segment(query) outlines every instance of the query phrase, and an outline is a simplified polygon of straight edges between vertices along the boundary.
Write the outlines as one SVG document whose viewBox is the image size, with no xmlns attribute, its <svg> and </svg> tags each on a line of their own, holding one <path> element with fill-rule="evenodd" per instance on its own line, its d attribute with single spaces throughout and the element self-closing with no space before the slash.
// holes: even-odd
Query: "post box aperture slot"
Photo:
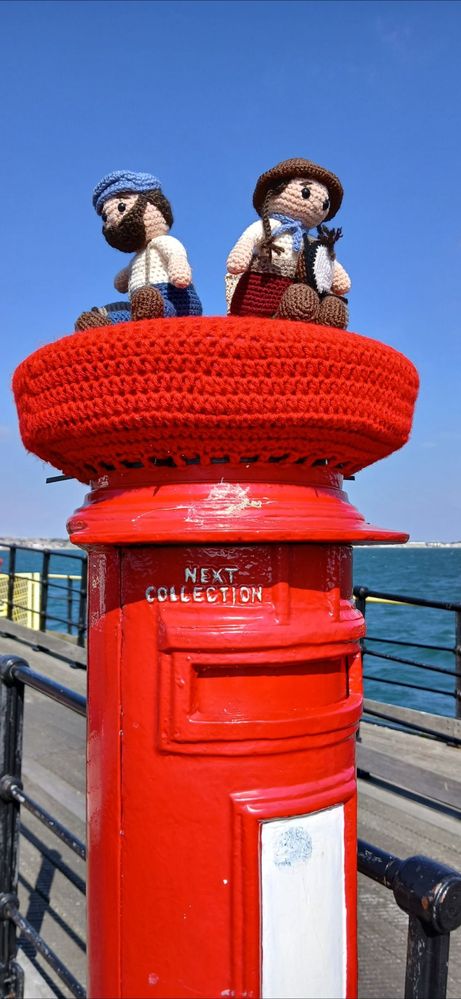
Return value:
<svg viewBox="0 0 461 999">
<path fill-rule="evenodd" d="M 212 720 L 230 723 L 250 720 L 297 719 L 305 717 L 318 707 L 343 699 L 346 695 L 347 681 L 344 663 L 339 659 L 320 662 L 312 661 L 303 663 L 226 666 L 215 667 L 204 665 L 194 665 L 191 686 L 191 721 Z"/>
<path fill-rule="evenodd" d="M 250 739 L 282 739 L 309 735 L 313 718 L 338 704 L 345 704 L 348 697 L 347 656 L 341 656 L 290 662 L 271 659 L 267 662 L 251 662 L 251 654 L 236 663 L 227 655 L 198 655 L 175 651 L 163 654 L 160 676 L 160 738 L 163 745 L 180 742 L 236 741 Z"/>
</svg>

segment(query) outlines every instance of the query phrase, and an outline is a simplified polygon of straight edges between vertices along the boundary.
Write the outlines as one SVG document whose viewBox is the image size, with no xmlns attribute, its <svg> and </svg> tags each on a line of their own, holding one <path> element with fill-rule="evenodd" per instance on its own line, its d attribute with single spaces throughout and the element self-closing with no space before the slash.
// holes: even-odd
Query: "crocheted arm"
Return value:
<svg viewBox="0 0 461 999">
<path fill-rule="evenodd" d="M 192 282 L 192 271 L 189 264 L 185 248 L 175 237 L 166 235 L 156 238 L 155 244 L 165 261 L 165 262 L 170 283 L 179 288 L 188 287 Z"/>
<path fill-rule="evenodd" d="M 351 281 L 349 275 L 341 264 L 336 259 L 334 263 L 333 277 L 331 289 L 333 293 L 341 296 L 346 294 L 351 289 Z"/>
<path fill-rule="evenodd" d="M 117 291 L 121 293 L 127 293 L 128 291 L 130 268 L 126 267 L 119 271 L 116 275 L 114 279 L 114 286 Z"/>
<path fill-rule="evenodd" d="M 227 271 L 232 274 L 241 274 L 248 270 L 252 260 L 256 246 L 263 238 L 264 234 L 261 222 L 257 221 L 249 226 L 242 234 L 230 253 L 227 259 Z"/>
</svg>

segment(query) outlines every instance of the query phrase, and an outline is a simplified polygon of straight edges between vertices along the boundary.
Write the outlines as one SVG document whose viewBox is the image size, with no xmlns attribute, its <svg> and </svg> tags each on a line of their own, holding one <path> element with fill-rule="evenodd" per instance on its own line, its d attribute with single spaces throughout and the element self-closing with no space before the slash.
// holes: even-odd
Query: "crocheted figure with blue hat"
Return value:
<svg viewBox="0 0 461 999">
<path fill-rule="evenodd" d="M 117 291 L 129 294 L 129 300 L 94 308 L 81 314 L 74 325 L 77 331 L 125 321 L 202 314 L 202 307 L 192 281 L 192 273 L 185 249 L 179 240 L 168 234 L 174 221 L 171 206 L 161 189 L 160 181 L 151 174 L 126 171 L 115 171 L 104 177 L 96 187 L 93 194 L 93 206 L 103 222 L 103 235 L 110 245 L 123 252 L 135 254 L 129 265 L 121 270 L 115 277 L 114 284 Z"/>
<path fill-rule="evenodd" d="M 260 218 L 245 230 L 229 254 L 227 262 L 226 293 L 228 312 L 233 315 L 254 315 L 306 321 L 341 328 L 347 328 L 348 314 L 346 295 L 351 286 L 350 277 L 336 258 L 335 245 L 342 234 L 342 229 L 330 229 L 323 224 L 335 216 L 342 202 L 343 188 L 337 176 L 326 169 L 308 160 L 295 158 L 281 162 L 260 176 L 253 195 L 253 204 Z"/>
</svg>

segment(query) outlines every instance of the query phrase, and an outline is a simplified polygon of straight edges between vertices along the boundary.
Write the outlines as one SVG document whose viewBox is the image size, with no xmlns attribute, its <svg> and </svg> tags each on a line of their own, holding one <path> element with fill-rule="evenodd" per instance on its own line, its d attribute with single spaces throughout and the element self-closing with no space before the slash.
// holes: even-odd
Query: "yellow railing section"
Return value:
<svg viewBox="0 0 461 999">
<path fill-rule="evenodd" d="M 367 602 L 386 604 L 405 605 L 403 601 L 399 601 L 382 598 L 377 597 L 373 597 L 367 596 Z"/>
<path fill-rule="evenodd" d="M 41 572 L 16 572 L 14 576 L 14 582 L 12 600 L 13 605 L 12 620 L 29 628 L 36 630 L 40 630 Z M 0 617 L 7 617 L 8 583 L 8 573 L 0 573 Z M 47 579 L 72 580 L 82 580 L 80 575 L 49 573 Z M 55 591 L 54 596 L 57 592 L 65 598 L 65 590 Z"/>
<path fill-rule="evenodd" d="M 16 572 L 14 578 L 14 582 L 12 599 L 13 603 L 12 620 L 34 630 L 39 630 L 40 624 L 40 599 L 41 589 L 39 572 Z M 8 574 L 0 572 L 0 617 L 7 617 Z"/>
</svg>

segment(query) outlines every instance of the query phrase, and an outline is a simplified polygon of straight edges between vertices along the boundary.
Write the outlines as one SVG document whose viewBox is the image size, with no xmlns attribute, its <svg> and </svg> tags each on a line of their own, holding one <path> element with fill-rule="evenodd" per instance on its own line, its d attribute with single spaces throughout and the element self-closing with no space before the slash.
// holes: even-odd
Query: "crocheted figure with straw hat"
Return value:
<svg viewBox="0 0 461 999">
<path fill-rule="evenodd" d="M 245 229 L 227 258 L 226 291 L 228 310 L 232 315 L 253 315 L 298 320 L 341 328 L 347 328 L 348 314 L 346 295 L 351 286 L 350 277 L 336 258 L 335 246 L 342 233 L 341 229 L 330 229 L 323 224 L 335 216 L 342 202 L 343 188 L 337 176 L 323 167 L 302 158 L 293 158 L 281 162 L 261 175 L 256 184 L 253 197 L 254 208 L 261 218 Z"/>
<path fill-rule="evenodd" d="M 129 301 L 116 302 L 84 312 L 78 318 L 75 325 L 77 331 L 133 320 L 202 314 L 202 307 L 192 281 L 192 273 L 185 249 L 179 240 L 168 234 L 174 221 L 171 206 L 161 189 L 160 181 L 152 174 L 127 171 L 115 171 L 104 177 L 96 187 L 93 194 L 93 206 L 103 222 L 103 235 L 111 246 L 124 252 L 135 254 L 130 264 L 116 275 L 114 283 L 117 292 L 129 294 Z"/>
</svg>

